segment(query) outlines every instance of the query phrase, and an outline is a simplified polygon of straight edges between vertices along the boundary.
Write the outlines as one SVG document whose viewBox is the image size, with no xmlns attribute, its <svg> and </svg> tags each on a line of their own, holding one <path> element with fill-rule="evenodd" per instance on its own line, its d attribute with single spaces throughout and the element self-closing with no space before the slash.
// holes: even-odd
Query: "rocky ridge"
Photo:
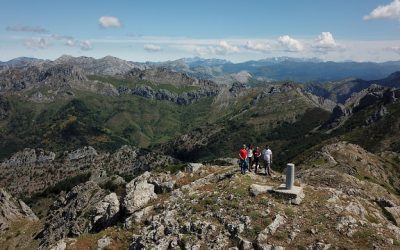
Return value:
<svg viewBox="0 0 400 250">
<path fill-rule="evenodd" d="M 377 121 L 378 121 L 386 115 L 387 111 L 385 105 L 387 105 L 398 102 L 400 95 L 400 89 L 393 89 L 376 85 L 369 86 L 370 87 L 352 95 L 345 103 L 344 105 L 338 104 L 332 111 L 331 117 L 324 126 L 324 127 L 332 129 L 336 129 L 345 123 L 346 120 L 354 114 L 374 105 L 378 107 L 377 108 L 374 113 L 365 120 L 365 125 L 368 125 Z"/>
<path fill-rule="evenodd" d="M 122 74 L 127 72 L 132 69 L 138 67 L 142 67 L 138 64 L 135 64 L 115 57 L 109 56 L 104 57 L 99 59 L 93 59 L 95 58 L 80 56 L 82 57 L 75 57 L 64 55 L 57 59 L 52 63 L 57 64 L 68 64 L 75 65 L 82 69 L 86 74 L 91 75 L 113 75 Z"/>
<path fill-rule="evenodd" d="M 381 179 L 386 183 L 392 183 L 389 175 L 385 175 L 385 169 L 392 163 L 355 145 L 343 142 L 327 145 L 310 157 L 297 169 L 299 179 L 296 183 L 304 188 L 305 197 L 300 204 L 294 205 L 287 199 L 274 195 L 262 187 L 277 187 L 286 180 L 279 172 L 270 179 L 261 174 L 249 173 L 243 176 L 235 165 L 224 166 L 195 164 L 188 165 L 187 172 L 145 172 L 128 182 L 118 182 L 123 191 L 114 192 L 101 185 L 96 179 L 78 185 L 68 192 L 62 192 L 54 203 L 45 217 L 43 226 L 35 237 L 41 250 L 57 246 L 76 248 L 91 241 L 91 247 L 104 244 L 110 247 L 137 249 L 149 248 L 168 249 L 173 248 L 182 249 L 197 248 L 220 249 L 282 249 L 302 246 L 308 249 L 348 248 L 357 249 L 372 247 L 384 249 L 394 249 L 399 246 L 400 229 L 398 223 L 398 208 L 400 200 L 397 195 L 388 192 L 388 188 L 375 182 Z M 86 150 L 88 156 L 97 157 L 93 150 Z"/>
<path fill-rule="evenodd" d="M 175 159 L 156 152 L 144 151 L 134 147 L 124 146 L 112 154 L 106 153 L 99 153 L 91 146 L 67 152 L 58 153 L 47 151 L 40 149 L 26 149 L 15 154 L 8 159 L 0 163 L 0 186 L 7 186 L 8 190 L 14 195 L 24 195 L 26 198 L 35 193 L 44 191 L 59 183 L 61 183 L 77 176 L 84 180 L 90 178 L 105 183 L 115 174 L 122 175 L 137 175 L 144 172 L 158 167 L 172 165 L 180 162 Z"/>
<path fill-rule="evenodd" d="M 133 88 L 130 88 L 123 86 L 117 88 L 119 94 L 130 94 L 150 99 L 165 101 L 170 101 L 175 103 L 179 105 L 187 105 L 199 100 L 205 97 L 212 97 L 218 95 L 219 89 L 215 87 L 213 88 L 201 88 L 197 90 L 190 91 L 184 92 L 181 94 L 175 94 L 166 89 L 154 89 L 149 86 L 144 85 Z"/>
</svg>

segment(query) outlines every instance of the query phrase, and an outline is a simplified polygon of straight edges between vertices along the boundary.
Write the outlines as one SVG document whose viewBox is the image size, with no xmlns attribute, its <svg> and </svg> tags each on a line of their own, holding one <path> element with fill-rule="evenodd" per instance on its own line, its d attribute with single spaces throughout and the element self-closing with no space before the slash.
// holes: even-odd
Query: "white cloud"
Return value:
<svg viewBox="0 0 400 250">
<path fill-rule="evenodd" d="M 286 35 L 278 38 L 278 42 L 283 46 L 286 51 L 291 52 L 299 52 L 304 50 L 304 48 L 303 44 L 299 41 L 290 37 L 291 36 Z"/>
<path fill-rule="evenodd" d="M 120 21 L 117 17 L 111 16 L 101 16 L 99 19 L 99 25 L 103 28 L 117 28 L 122 26 L 121 22 Z"/>
<path fill-rule="evenodd" d="M 47 33 L 48 31 L 47 29 L 37 26 L 18 25 L 17 25 L 13 26 L 10 26 L 6 27 L 7 32 L 8 31 L 19 32 L 25 32 L 42 33 Z"/>
<path fill-rule="evenodd" d="M 365 16 L 364 15 L 364 20 L 381 19 L 400 19 L 400 0 L 394 0 L 394 1 L 387 5 L 381 5 L 376 8 L 369 14 Z"/>
<path fill-rule="evenodd" d="M 85 50 L 85 51 L 93 49 L 92 48 L 92 46 L 90 41 L 86 40 L 84 41 L 80 41 L 78 42 L 78 46 L 81 50 Z"/>
<path fill-rule="evenodd" d="M 75 45 L 75 41 L 72 39 L 70 39 L 66 41 L 65 44 L 66 45 L 70 47 L 74 47 Z"/>
<path fill-rule="evenodd" d="M 220 41 L 219 46 L 214 47 L 215 53 L 216 54 L 220 55 L 224 55 L 238 52 L 241 50 L 236 46 L 234 46 L 230 44 L 226 41 Z"/>
<path fill-rule="evenodd" d="M 157 52 L 161 50 L 161 47 L 159 45 L 149 44 L 145 44 L 144 46 L 144 50 L 145 50 L 149 52 Z"/>
<path fill-rule="evenodd" d="M 394 52 L 400 55 L 400 46 L 394 46 L 392 47 L 386 49 L 388 50 Z"/>
<path fill-rule="evenodd" d="M 317 51 L 322 52 L 326 52 L 334 50 L 340 48 L 340 47 L 336 42 L 333 36 L 330 32 L 322 32 L 315 41 L 317 43 L 312 47 L 316 48 Z"/>
<path fill-rule="evenodd" d="M 226 55 L 240 52 L 240 51 L 239 47 L 231 44 L 224 40 L 217 42 L 216 40 L 213 45 L 206 45 L 210 42 L 207 42 L 203 44 L 196 42 L 193 43 L 189 42 L 185 44 L 176 43 L 177 48 L 183 49 L 192 53 L 199 56 L 204 57 L 219 55 Z"/>
<path fill-rule="evenodd" d="M 92 45 L 90 41 L 88 40 L 82 41 L 71 39 L 67 39 L 64 45 L 68 46 L 69 47 L 75 47 L 85 51 L 91 50 L 92 49 Z"/>
<path fill-rule="evenodd" d="M 249 50 L 263 52 L 263 53 L 270 52 L 271 48 L 271 47 L 268 43 L 262 42 L 247 41 L 245 46 L 244 47 Z"/>
<path fill-rule="evenodd" d="M 43 49 L 48 48 L 49 44 L 47 40 L 48 39 L 41 37 L 43 38 L 29 38 L 24 40 L 23 42 L 24 46 L 25 46 L 32 49 Z"/>
</svg>

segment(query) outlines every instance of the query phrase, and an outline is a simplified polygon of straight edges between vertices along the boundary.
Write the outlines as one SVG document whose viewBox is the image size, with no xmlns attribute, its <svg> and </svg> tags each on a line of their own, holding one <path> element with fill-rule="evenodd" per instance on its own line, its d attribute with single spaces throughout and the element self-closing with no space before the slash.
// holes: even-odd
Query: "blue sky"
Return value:
<svg viewBox="0 0 400 250">
<path fill-rule="evenodd" d="M 254 0 L 213 0 L 192 1 L 174 0 L 126 1 L 50 1 L 46 0 L 30 1 L 3 1 L 0 11 L 0 60 L 4 61 L 20 56 L 54 59 L 64 54 L 98 57 L 110 55 L 133 61 L 158 61 L 197 56 L 208 58 L 220 58 L 236 61 L 252 60 L 278 56 L 305 57 L 316 57 L 326 60 L 384 61 L 400 59 L 400 0 L 313 0 L 282 0 L 278 1 Z"/>
</svg>

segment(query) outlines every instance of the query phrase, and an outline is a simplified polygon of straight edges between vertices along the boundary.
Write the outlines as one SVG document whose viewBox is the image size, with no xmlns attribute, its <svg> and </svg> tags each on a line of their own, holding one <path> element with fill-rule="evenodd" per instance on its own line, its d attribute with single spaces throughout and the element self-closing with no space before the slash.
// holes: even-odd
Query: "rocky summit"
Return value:
<svg viewBox="0 0 400 250">
<path fill-rule="evenodd" d="M 400 111 L 399 72 L 377 80 L 348 79 L 307 83 L 275 80 L 261 76 L 278 65 L 295 63 L 289 60 L 255 61 L 250 64 L 235 64 L 222 60 L 184 59 L 162 63 L 135 63 L 108 56 L 100 58 L 62 56 L 54 61 L 22 58 L 0 64 L 0 249 L 299 249 L 400 249 Z M 262 158 L 256 172 L 255 166 L 242 173 L 238 163 L 238 153 L 243 144 L 264 149 L 268 144 L 273 152 L 272 176 L 267 176 Z"/>
<path fill-rule="evenodd" d="M 70 192 L 62 192 L 50 207 L 48 214 L 41 219 L 41 224 L 30 240 L 40 249 L 56 248 L 64 245 L 68 249 L 80 249 L 88 244 L 97 248 L 106 241 L 108 248 L 143 249 L 197 248 L 218 249 L 236 248 L 241 249 L 282 249 L 303 246 L 310 249 L 346 248 L 363 249 L 372 246 L 383 249 L 392 249 L 397 247 L 400 235 L 398 210 L 400 202 L 398 196 L 388 191 L 387 187 L 379 185 L 372 179 L 384 174 L 384 159 L 352 144 L 341 142 L 328 145 L 307 160 L 305 164 L 299 167 L 295 185 L 302 188 L 304 193 L 298 203 L 291 203 L 291 197 L 274 192 L 285 182 L 285 175 L 275 172 L 272 178 L 252 172 L 242 176 L 237 165 L 230 165 L 226 159 L 226 166 L 211 164 L 201 164 L 174 173 L 162 171 L 145 172 L 128 182 L 113 179 L 119 188 L 110 190 L 110 186 L 103 186 L 100 181 L 92 180 L 76 185 Z M 2 200 L 2 211 L 8 208 L 7 219 L 22 220 L 21 224 L 28 225 L 36 222 L 37 218 L 26 205 L 10 203 L 11 195 L 5 194 Z M 374 178 L 364 179 L 359 177 L 356 171 L 362 171 L 366 165 Z M 10 235 L 13 231 L 2 229 L 3 235 Z M 356 170 L 346 172 L 341 169 L 345 166 Z M 348 157 L 354 150 L 356 158 Z M 4 244 L 10 244 L 10 239 L 5 238 Z M 357 157 L 362 157 L 362 163 L 357 162 Z"/>
</svg>

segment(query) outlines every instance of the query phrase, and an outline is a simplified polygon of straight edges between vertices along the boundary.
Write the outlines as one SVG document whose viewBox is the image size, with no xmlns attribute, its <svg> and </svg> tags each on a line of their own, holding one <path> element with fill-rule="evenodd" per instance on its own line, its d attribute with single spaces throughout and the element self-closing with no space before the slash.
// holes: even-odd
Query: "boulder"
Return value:
<svg viewBox="0 0 400 250">
<path fill-rule="evenodd" d="M 52 246 L 51 245 L 50 250 L 65 250 L 67 248 L 67 244 L 64 239 L 63 239 L 59 241 Z"/>
<path fill-rule="evenodd" d="M 140 223 L 146 219 L 150 214 L 153 210 L 154 208 L 153 206 L 149 206 L 135 212 L 129 217 L 125 220 L 124 227 L 128 229 L 132 228 L 134 224 L 139 223 Z"/>
<path fill-rule="evenodd" d="M 171 175 L 162 173 L 161 173 L 154 176 L 151 176 L 148 181 L 148 183 L 153 184 L 155 187 L 155 192 L 158 194 L 162 193 L 166 193 L 170 192 L 174 189 L 175 185 L 175 181 L 173 180 L 172 179 Z"/>
<path fill-rule="evenodd" d="M 202 168 L 204 167 L 204 165 L 200 163 L 188 163 L 185 169 L 186 172 L 191 173 L 196 172 Z"/>
<path fill-rule="evenodd" d="M 250 192 L 253 196 L 257 196 L 257 195 L 269 192 L 273 190 L 273 187 L 271 186 L 260 185 L 256 184 L 252 184 L 250 187 Z"/>
<path fill-rule="evenodd" d="M 285 224 L 286 222 L 285 218 L 279 214 L 278 213 L 275 217 L 275 218 L 271 224 L 266 227 L 263 231 L 261 231 L 257 237 L 257 243 L 262 243 L 267 241 L 268 237 L 268 235 L 273 235 L 281 225 Z"/>
<path fill-rule="evenodd" d="M 106 248 L 112 244 L 112 238 L 108 237 L 109 236 L 105 236 L 101 238 L 97 241 L 97 250 L 102 250 Z"/>
<path fill-rule="evenodd" d="M 148 202 L 152 200 L 157 198 L 157 194 L 155 192 L 155 188 L 153 184 L 147 183 L 150 176 L 150 172 L 146 172 L 141 175 L 137 177 L 130 182 L 126 186 L 126 192 L 127 194 L 124 200 L 124 207 L 127 213 L 131 214 L 140 209 L 146 206 Z"/>
<path fill-rule="evenodd" d="M 94 227 L 101 229 L 107 227 L 111 225 L 116 221 L 118 214 L 120 210 L 120 203 L 116 194 L 114 193 L 110 193 L 110 194 L 104 197 L 102 201 L 101 201 L 95 205 L 95 214 L 93 220 Z"/>
<path fill-rule="evenodd" d="M 0 188 L 0 232 L 8 228 L 13 220 L 23 219 L 27 219 L 33 221 L 37 221 L 38 219 L 36 215 L 33 212 L 22 200 L 18 200 L 14 198 L 4 190 Z"/>
</svg>

